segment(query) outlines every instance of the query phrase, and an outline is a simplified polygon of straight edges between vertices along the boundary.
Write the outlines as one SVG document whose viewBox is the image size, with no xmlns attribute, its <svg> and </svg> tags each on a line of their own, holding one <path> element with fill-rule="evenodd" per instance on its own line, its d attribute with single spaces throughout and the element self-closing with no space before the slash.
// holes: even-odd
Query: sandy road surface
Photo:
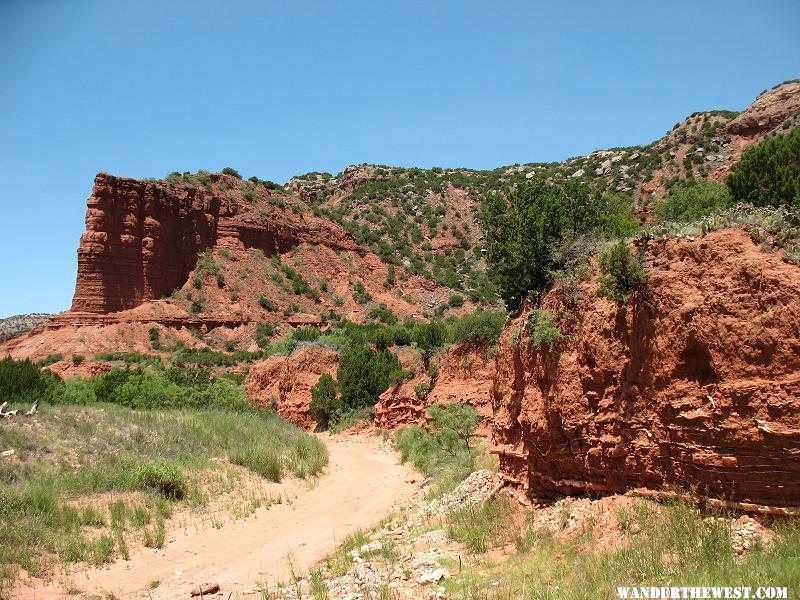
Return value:
<svg viewBox="0 0 800 600">
<path fill-rule="evenodd" d="M 232 592 L 242 598 L 258 598 L 246 593 L 256 590 L 260 582 L 273 583 L 289 579 L 292 568 L 302 573 L 334 549 L 345 536 L 359 529 L 372 527 L 395 508 L 407 502 L 418 488 L 412 481 L 420 479 L 410 468 L 400 464 L 397 456 L 376 437 L 360 435 L 356 436 L 322 436 L 330 452 L 330 462 L 325 474 L 309 489 L 302 488 L 294 502 L 259 509 L 254 517 L 227 523 L 220 529 L 169 531 L 167 544 L 160 550 L 143 549 L 131 555 L 129 561 L 119 560 L 110 566 L 77 571 L 70 576 L 72 587 L 85 595 L 112 592 L 118 599 L 139 598 L 157 600 L 188 597 L 191 589 L 202 582 L 214 582 L 220 585 L 225 599 Z M 16 589 L 14 598 L 26 599 L 75 598 L 64 593 L 64 580 L 41 587 Z M 148 595 L 146 585 L 154 579 L 162 583 Z"/>
</svg>

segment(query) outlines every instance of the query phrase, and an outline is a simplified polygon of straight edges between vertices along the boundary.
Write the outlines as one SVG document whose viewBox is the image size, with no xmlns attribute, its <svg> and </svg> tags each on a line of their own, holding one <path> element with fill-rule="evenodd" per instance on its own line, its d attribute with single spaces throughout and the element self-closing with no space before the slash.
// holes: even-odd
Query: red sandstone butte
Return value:
<svg viewBox="0 0 800 600">
<path fill-rule="evenodd" d="M 360 250 L 345 231 L 335 224 L 312 216 L 296 223 L 286 212 L 257 221 L 237 217 L 249 207 L 240 195 L 208 190 L 201 186 L 189 186 L 160 181 L 145 181 L 116 177 L 101 173 L 96 177 L 93 190 L 87 201 L 86 226 L 78 251 L 78 276 L 72 307 L 72 312 L 106 313 L 129 309 L 167 295 L 184 284 L 197 261 L 198 252 L 218 244 L 260 249 L 268 256 L 286 251 L 294 245 L 305 242 L 354 251 Z M 212 175 L 218 181 L 228 180 L 230 187 L 238 185 L 238 180 L 224 175 Z"/>
</svg>

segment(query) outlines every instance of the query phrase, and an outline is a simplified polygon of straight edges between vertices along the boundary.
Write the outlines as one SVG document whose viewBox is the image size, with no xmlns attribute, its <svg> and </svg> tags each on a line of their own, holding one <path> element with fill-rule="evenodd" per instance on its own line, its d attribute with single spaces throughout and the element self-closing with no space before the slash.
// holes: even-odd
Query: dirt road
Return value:
<svg viewBox="0 0 800 600">
<path fill-rule="evenodd" d="M 372 527 L 395 508 L 407 502 L 418 488 L 412 481 L 419 479 L 419 475 L 399 462 L 396 454 L 387 449 L 377 438 L 369 436 L 323 436 L 330 453 L 330 462 L 325 474 L 312 486 L 299 486 L 296 498 L 291 502 L 260 509 L 248 519 L 228 522 L 222 528 L 169 530 L 167 544 L 160 550 L 143 549 L 131 555 L 129 561 L 119 560 L 108 567 L 92 568 L 73 573 L 68 581 L 54 582 L 45 587 L 18 589 L 19 597 L 40 600 L 51 598 L 66 598 L 65 587 L 87 595 L 112 592 L 119 599 L 139 598 L 157 600 L 189 597 L 190 590 L 201 583 L 219 583 L 225 598 L 232 592 L 246 598 L 262 584 L 289 580 L 292 571 L 303 573 L 337 546 L 345 536 L 359 529 Z M 152 581 L 160 581 L 159 586 L 148 592 L 145 587 Z"/>
</svg>

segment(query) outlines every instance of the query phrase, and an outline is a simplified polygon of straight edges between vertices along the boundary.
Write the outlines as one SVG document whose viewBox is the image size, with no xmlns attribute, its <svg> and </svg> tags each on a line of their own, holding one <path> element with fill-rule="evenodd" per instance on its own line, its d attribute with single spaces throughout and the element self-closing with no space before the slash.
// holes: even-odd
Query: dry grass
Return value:
<svg viewBox="0 0 800 600">
<path fill-rule="evenodd" d="M 327 462 L 327 452 L 321 441 L 267 413 L 193 409 L 138 411 L 115 405 L 43 407 L 36 418 L 10 421 L 0 428 L 0 450 L 15 449 L 14 455 L 0 460 L 0 598 L 20 566 L 33 575 L 47 575 L 57 563 L 89 562 L 100 565 L 128 555 L 130 544 L 161 548 L 166 536 L 165 519 L 172 514 L 173 506 L 202 506 L 237 486 L 235 468 L 213 459 L 236 456 L 241 465 L 274 481 L 287 473 L 302 477 L 318 474 Z M 255 492 L 241 495 L 232 507 L 241 517 L 275 500 Z M 264 473 L 263 461 L 269 461 L 273 470 Z"/>
</svg>

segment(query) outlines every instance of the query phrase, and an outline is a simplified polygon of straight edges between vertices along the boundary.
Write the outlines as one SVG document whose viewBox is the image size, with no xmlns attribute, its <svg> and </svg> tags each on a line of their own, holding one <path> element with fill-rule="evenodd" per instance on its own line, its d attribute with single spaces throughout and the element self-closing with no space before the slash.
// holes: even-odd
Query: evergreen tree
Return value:
<svg viewBox="0 0 800 600">
<path fill-rule="evenodd" d="M 727 184 L 734 199 L 739 202 L 746 202 L 759 206 L 793 205 L 800 208 L 800 127 L 796 127 L 786 135 L 777 135 L 747 149 L 727 180 Z"/>
<path fill-rule="evenodd" d="M 552 271 L 561 265 L 554 264 L 550 250 L 553 246 L 567 236 L 575 238 L 588 233 L 617 236 L 630 234 L 637 227 L 631 215 L 631 206 L 616 196 L 604 196 L 575 180 L 556 185 L 539 178 L 521 185 L 508 195 L 497 192 L 488 194 L 482 206 L 482 220 L 487 239 L 486 247 L 491 279 L 509 308 L 513 310 L 518 308 L 527 294 L 531 293 L 538 297 L 545 291 Z"/>
</svg>

